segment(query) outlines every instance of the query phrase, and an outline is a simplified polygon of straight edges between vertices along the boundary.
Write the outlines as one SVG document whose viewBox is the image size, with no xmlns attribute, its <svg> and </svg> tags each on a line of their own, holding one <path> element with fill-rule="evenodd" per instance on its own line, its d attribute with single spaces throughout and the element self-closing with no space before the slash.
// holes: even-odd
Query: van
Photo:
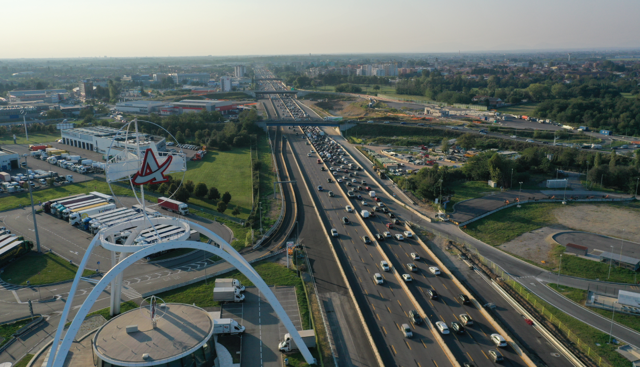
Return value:
<svg viewBox="0 0 640 367">
<path fill-rule="evenodd" d="M 439 274 L 441 273 L 439 268 L 434 266 L 430 266 L 429 269 L 429 271 L 433 274 L 437 276 L 437 275 L 441 275 Z"/>
<path fill-rule="evenodd" d="M 494 333 L 495 334 L 491 334 L 491 339 L 494 344 L 498 347 L 507 347 L 507 343 L 505 339 L 500 334 Z"/>
</svg>

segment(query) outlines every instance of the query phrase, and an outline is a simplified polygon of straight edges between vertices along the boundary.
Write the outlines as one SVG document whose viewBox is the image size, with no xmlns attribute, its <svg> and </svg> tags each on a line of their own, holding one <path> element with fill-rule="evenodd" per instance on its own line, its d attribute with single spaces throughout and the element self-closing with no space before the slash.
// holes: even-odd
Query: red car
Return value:
<svg viewBox="0 0 640 367">
<path fill-rule="evenodd" d="M 375 197 L 374 200 L 374 201 L 379 202 L 381 202 L 381 199 L 379 197 Z"/>
<path fill-rule="evenodd" d="M 392 229 L 394 228 L 394 225 L 391 223 L 387 223 L 386 226 L 387 228 Z"/>
</svg>

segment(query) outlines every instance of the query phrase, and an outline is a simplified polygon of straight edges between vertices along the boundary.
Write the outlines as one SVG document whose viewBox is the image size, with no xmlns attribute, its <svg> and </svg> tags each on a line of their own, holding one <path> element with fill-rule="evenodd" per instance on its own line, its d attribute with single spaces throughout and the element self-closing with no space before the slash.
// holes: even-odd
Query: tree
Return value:
<svg viewBox="0 0 640 367">
<path fill-rule="evenodd" d="M 472 148 L 475 146 L 476 140 L 474 135 L 468 133 L 463 135 L 456 139 L 456 144 L 467 150 Z"/>
<path fill-rule="evenodd" d="M 215 187 L 210 187 L 207 195 L 207 199 L 212 201 L 216 201 L 220 199 L 220 194 L 217 188 Z"/>
<path fill-rule="evenodd" d="M 636 170 L 640 170 L 640 149 L 637 149 L 635 152 L 635 158 L 633 162 L 634 166 Z"/>
<path fill-rule="evenodd" d="M 178 143 L 183 144 L 185 143 L 185 137 L 183 133 L 179 131 L 180 132 L 177 132 L 176 136 L 175 136 Z"/>
<path fill-rule="evenodd" d="M 225 202 L 221 201 L 220 201 L 217 206 L 217 208 L 216 210 L 220 213 L 224 213 L 224 212 L 227 208 L 227 204 Z"/>
<path fill-rule="evenodd" d="M 172 183 L 171 183 L 167 192 L 164 193 L 169 196 L 170 196 L 176 193 L 177 189 L 178 189 L 178 185 L 174 182 Z"/>
<path fill-rule="evenodd" d="M 504 175 L 503 174 L 503 167 L 504 163 L 500 154 L 496 153 L 489 159 L 489 168 L 491 180 L 496 183 L 502 183 Z"/>
<path fill-rule="evenodd" d="M 46 181 L 48 186 L 53 187 L 55 182 L 54 178 L 48 178 Z"/>
<path fill-rule="evenodd" d="M 175 195 L 175 199 L 182 202 L 187 203 L 190 197 L 190 194 L 187 189 L 183 186 L 182 185 Z"/>
<path fill-rule="evenodd" d="M 53 109 L 55 110 L 50 110 L 46 112 L 46 117 L 52 119 L 56 119 L 63 118 L 64 116 L 64 114 L 59 110 L 57 110 Z"/>
<path fill-rule="evenodd" d="M 199 183 L 195 186 L 194 195 L 199 198 L 203 198 L 207 195 L 208 191 L 207 187 L 205 183 Z"/>
<path fill-rule="evenodd" d="M 441 149 L 444 154 L 448 154 L 449 150 L 449 143 L 447 138 L 443 138 L 441 145 Z"/>
<path fill-rule="evenodd" d="M 161 194 L 165 194 L 169 188 L 169 185 L 165 182 L 166 183 L 162 183 L 158 188 L 157 192 Z"/>
<path fill-rule="evenodd" d="M 596 168 L 600 166 L 601 165 L 602 157 L 600 152 L 597 152 L 595 156 L 594 163 L 594 167 Z"/>
<path fill-rule="evenodd" d="M 610 169 L 612 170 L 616 167 L 617 155 L 615 150 L 611 152 L 611 156 L 609 164 Z"/>
<path fill-rule="evenodd" d="M 373 88 L 373 90 L 378 91 L 381 89 L 380 85 L 375 85 Z"/>
<path fill-rule="evenodd" d="M 241 213 L 240 209 L 237 205 L 232 212 L 232 215 L 237 216 Z"/>
<path fill-rule="evenodd" d="M 194 192 L 195 186 L 192 180 L 187 180 L 184 185 L 184 186 L 191 195 Z"/>
<path fill-rule="evenodd" d="M 230 193 L 227 190 L 222 196 L 222 201 L 226 203 L 227 204 L 231 201 L 232 197 Z"/>
</svg>

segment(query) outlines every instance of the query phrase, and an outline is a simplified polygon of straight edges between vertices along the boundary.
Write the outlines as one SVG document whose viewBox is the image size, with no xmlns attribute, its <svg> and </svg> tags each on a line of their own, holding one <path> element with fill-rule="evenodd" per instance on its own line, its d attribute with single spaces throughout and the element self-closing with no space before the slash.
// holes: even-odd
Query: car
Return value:
<svg viewBox="0 0 640 367">
<path fill-rule="evenodd" d="M 386 231 L 384 233 L 383 231 L 383 236 L 386 238 L 391 238 L 392 236 L 390 232 Z"/>
<path fill-rule="evenodd" d="M 507 347 L 508 345 L 504 337 L 503 337 L 499 334 L 495 333 L 490 336 L 493 343 L 498 347 Z"/>
<path fill-rule="evenodd" d="M 401 241 L 405 240 L 404 239 L 403 235 L 401 234 L 396 234 L 394 235 L 396 239 L 396 240 Z"/>
<path fill-rule="evenodd" d="M 381 200 L 379 197 L 375 197 L 374 200 L 375 201 L 381 204 Z M 367 191 L 371 191 L 369 190 L 371 189 L 367 190 Z M 379 205 L 381 206 L 383 205 Z"/>
<path fill-rule="evenodd" d="M 329 170 L 331 171 L 335 171 L 334 167 L 330 167 Z"/>
<path fill-rule="evenodd" d="M 339 183 L 343 183 L 343 180 L 341 179 L 337 179 L 338 184 Z"/>
<path fill-rule="evenodd" d="M 440 273 L 441 273 L 439 268 L 434 266 L 430 266 L 429 268 L 430 272 L 434 274 L 435 275 L 440 275 Z"/>
<path fill-rule="evenodd" d="M 365 235 L 361 237 L 361 238 L 365 244 L 370 244 L 371 242 L 370 238 L 367 236 Z"/>
<path fill-rule="evenodd" d="M 362 185 L 366 185 L 366 181 L 364 180 L 362 180 L 361 183 Z"/>
<path fill-rule="evenodd" d="M 350 213 L 353 212 L 353 208 L 349 205 L 348 204 L 345 208 L 346 211 Z"/>
<path fill-rule="evenodd" d="M 415 264 L 411 263 L 407 263 L 406 265 L 408 270 L 412 271 L 413 272 L 417 272 L 418 270 L 417 266 Z"/>
<path fill-rule="evenodd" d="M 384 239 L 384 235 L 383 237 L 382 235 L 378 233 L 374 235 L 376 239 L 376 240 L 381 241 L 385 240 Z"/>
<path fill-rule="evenodd" d="M 347 194 L 348 197 L 353 198 L 355 195 L 353 191 L 348 191 Z"/>
<path fill-rule="evenodd" d="M 362 196 L 358 194 L 357 193 L 356 197 L 358 200 L 362 200 Z M 363 204 L 363 205 L 367 205 L 368 204 Z M 364 201 L 362 202 L 364 203 Z"/>
<path fill-rule="evenodd" d="M 449 329 L 446 324 L 442 321 L 438 321 L 434 324 L 436 324 L 436 328 L 440 331 L 441 334 L 445 335 L 450 333 L 449 330 Z"/>
<path fill-rule="evenodd" d="M 404 336 L 404 337 L 409 338 L 413 337 L 413 334 L 410 325 L 406 324 L 402 324 L 400 328 Z"/>
<path fill-rule="evenodd" d="M 459 334 L 465 333 L 464 332 L 464 328 L 459 322 L 453 321 L 455 322 L 451 322 L 451 329 L 453 329 L 453 331 Z"/>
<path fill-rule="evenodd" d="M 321 168 L 321 171 L 326 171 L 325 167 L 323 165 Z"/>
<path fill-rule="evenodd" d="M 422 319 L 419 313 L 415 310 L 410 310 L 409 313 L 409 317 L 412 322 L 417 325 L 419 325 L 422 323 Z"/>
<path fill-rule="evenodd" d="M 392 222 L 393 224 L 397 225 L 401 225 L 401 222 L 397 219 L 393 219 Z"/>
<path fill-rule="evenodd" d="M 383 203 L 378 201 L 378 204 L 376 204 L 380 207 L 384 207 L 386 205 Z"/>
<path fill-rule="evenodd" d="M 419 260 L 421 259 L 419 255 L 420 254 L 414 253 L 410 253 L 411 258 L 414 260 Z"/>
<path fill-rule="evenodd" d="M 504 358 L 500 352 L 496 350 L 492 349 L 488 351 L 488 353 L 492 360 L 496 363 L 500 363 L 504 361 Z"/>
<path fill-rule="evenodd" d="M 327 178 L 327 182 L 330 183 L 332 183 L 332 179 L 331 178 Z"/>
<path fill-rule="evenodd" d="M 390 213 L 387 213 L 390 218 L 395 218 L 395 215 L 393 213 L 389 212 Z"/>
<path fill-rule="evenodd" d="M 459 294 L 458 297 L 462 303 L 463 304 L 469 304 L 470 302 L 470 301 L 469 297 L 463 294 Z"/>
<path fill-rule="evenodd" d="M 351 182 L 348 182 L 347 180 L 346 185 L 348 186 L 352 186 Z"/>
<path fill-rule="evenodd" d="M 384 280 L 380 273 L 375 273 L 373 277 L 374 281 L 374 283 L 380 285 L 384 283 Z"/>
<path fill-rule="evenodd" d="M 364 206 L 368 206 L 368 203 L 367 202 L 363 200 L 362 202 L 361 200 L 361 205 Z"/>
<path fill-rule="evenodd" d="M 386 223 L 386 227 L 390 229 L 393 229 L 394 227 L 393 223 Z"/>
<path fill-rule="evenodd" d="M 386 272 L 390 271 L 390 270 L 389 266 L 387 262 L 383 260 L 383 261 L 380 262 L 380 266 L 382 270 Z"/>
<path fill-rule="evenodd" d="M 434 290 L 429 289 L 428 291 L 427 289 L 427 293 L 430 297 L 430 299 L 438 299 L 438 293 Z"/>
<path fill-rule="evenodd" d="M 306 155 L 309 157 L 311 157 L 311 154 L 309 153 Z"/>
<path fill-rule="evenodd" d="M 332 237 L 338 237 L 339 235 L 337 230 L 333 228 L 330 231 Z"/>
<path fill-rule="evenodd" d="M 389 209 L 387 207 L 383 207 L 381 208 L 382 212 L 387 213 L 389 213 Z"/>
<path fill-rule="evenodd" d="M 323 187 L 322 186 L 318 186 L 317 189 L 319 191 L 323 191 Z"/>
<path fill-rule="evenodd" d="M 346 217 L 342 217 L 342 220 L 343 224 L 348 225 L 350 222 L 348 218 Z"/>
<path fill-rule="evenodd" d="M 410 275 L 411 274 L 402 274 L 402 277 L 405 282 L 412 282 L 413 279 L 412 278 Z"/>
<path fill-rule="evenodd" d="M 334 193 L 331 191 L 329 191 L 328 194 L 329 197 L 334 197 Z"/>
<path fill-rule="evenodd" d="M 473 320 L 468 314 L 464 313 L 459 315 L 459 318 L 464 326 L 469 326 L 473 325 Z"/>
<path fill-rule="evenodd" d="M 408 238 L 412 238 L 413 236 L 412 232 L 408 231 L 405 231 L 403 232 L 405 237 Z"/>
</svg>

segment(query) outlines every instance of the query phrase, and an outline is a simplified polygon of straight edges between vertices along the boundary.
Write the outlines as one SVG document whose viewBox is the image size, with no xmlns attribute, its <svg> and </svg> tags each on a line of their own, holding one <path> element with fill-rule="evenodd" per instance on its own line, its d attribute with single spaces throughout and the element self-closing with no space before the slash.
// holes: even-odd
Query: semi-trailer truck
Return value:
<svg viewBox="0 0 640 367">
<path fill-rule="evenodd" d="M 49 205 L 51 210 L 51 214 L 58 215 L 58 211 L 62 206 L 62 208 L 66 205 L 70 205 L 75 203 L 79 203 L 96 198 L 92 195 L 80 195 L 82 196 L 71 197 L 67 199 L 65 197 L 65 199 L 53 202 Z"/>
<path fill-rule="evenodd" d="M 67 219 L 71 211 L 78 208 L 82 208 L 90 206 L 95 204 L 102 203 L 107 203 L 102 199 L 95 198 L 81 202 L 69 205 L 59 206 L 56 209 L 56 214 L 60 217 Z"/>
<path fill-rule="evenodd" d="M 62 211 L 62 218 L 65 220 L 69 220 L 70 215 L 71 215 L 76 212 L 79 212 L 94 208 L 94 207 L 98 207 L 103 206 L 109 204 L 105 201 L 100 199 L 100 201 L 97 201 L 90 204 L 77 206 L 72 208 L 67 208 Z"/>
<path fill-rule="evenodd" d="M 95 192 L 90 192 L 90 194 L 95 196 L 99 198 L 103 198 L 105 200 L 110 203 L 115 203 L 115 198 L 114 200 L 113 196 L 104 194 L 99 192 L 93 191 Z"/>
<path fill-rule="evenodd" d="M 81 224 L 83 219 L 91 215 L 100 213 L 105 212 L 111 210 L 115 208 L 115 204 L 110 204 L 106 203 L 102 205 L 97 205 L 85 210 L 74 212 L 70 214 L 69 219 L 69 223 L 72 225 Z"/>
<path fill-rule="evenodd" d="M 166 210 L 183 215 L 188 215 L 189 213 L 188 205 L 179 201 L 171 199 L 164 197 L 158 197 L 158 203 L 160 207 Z"/>
<path fill-rule="evenodd" d="M 76 195 L 54 199 L 48 201 L 43 204 L 43 208 L 46 214 L 51 212 L 51 205 L 57 202 L 65 200 L 69 200 L 83 196 L 85 196 L 85 194 L 78 194 Z"/>
<path fill-rule="evenodd" d="M 215 287 L 213 290 L 213 300 L 217 302 L 240 302 L 244 301 L 245 297 L 239 290 L 233 287 Z"/>
<path fill-rule="evenodd" d="M 305 330 L 299 331 L 300 336 L 305 344 L 309 348 L 316 348 L 316 338 L 314 330 L 310 329 L 311 330 Z M 290 334 L 286 333 L 283 341 L 279 343 L 278 347 L 281 352 L 290 352 L 294 350 L 298 350 L 299 349 L 293 340 Z"/>
<path fill-rule="evenodd" d="M 245 289 L 245 288 L 238 279 L 228 278 L 219 278 L 215 280 L 215 287 L 233 287 L 240 290 L 242 293 Z"/>
</svg>

